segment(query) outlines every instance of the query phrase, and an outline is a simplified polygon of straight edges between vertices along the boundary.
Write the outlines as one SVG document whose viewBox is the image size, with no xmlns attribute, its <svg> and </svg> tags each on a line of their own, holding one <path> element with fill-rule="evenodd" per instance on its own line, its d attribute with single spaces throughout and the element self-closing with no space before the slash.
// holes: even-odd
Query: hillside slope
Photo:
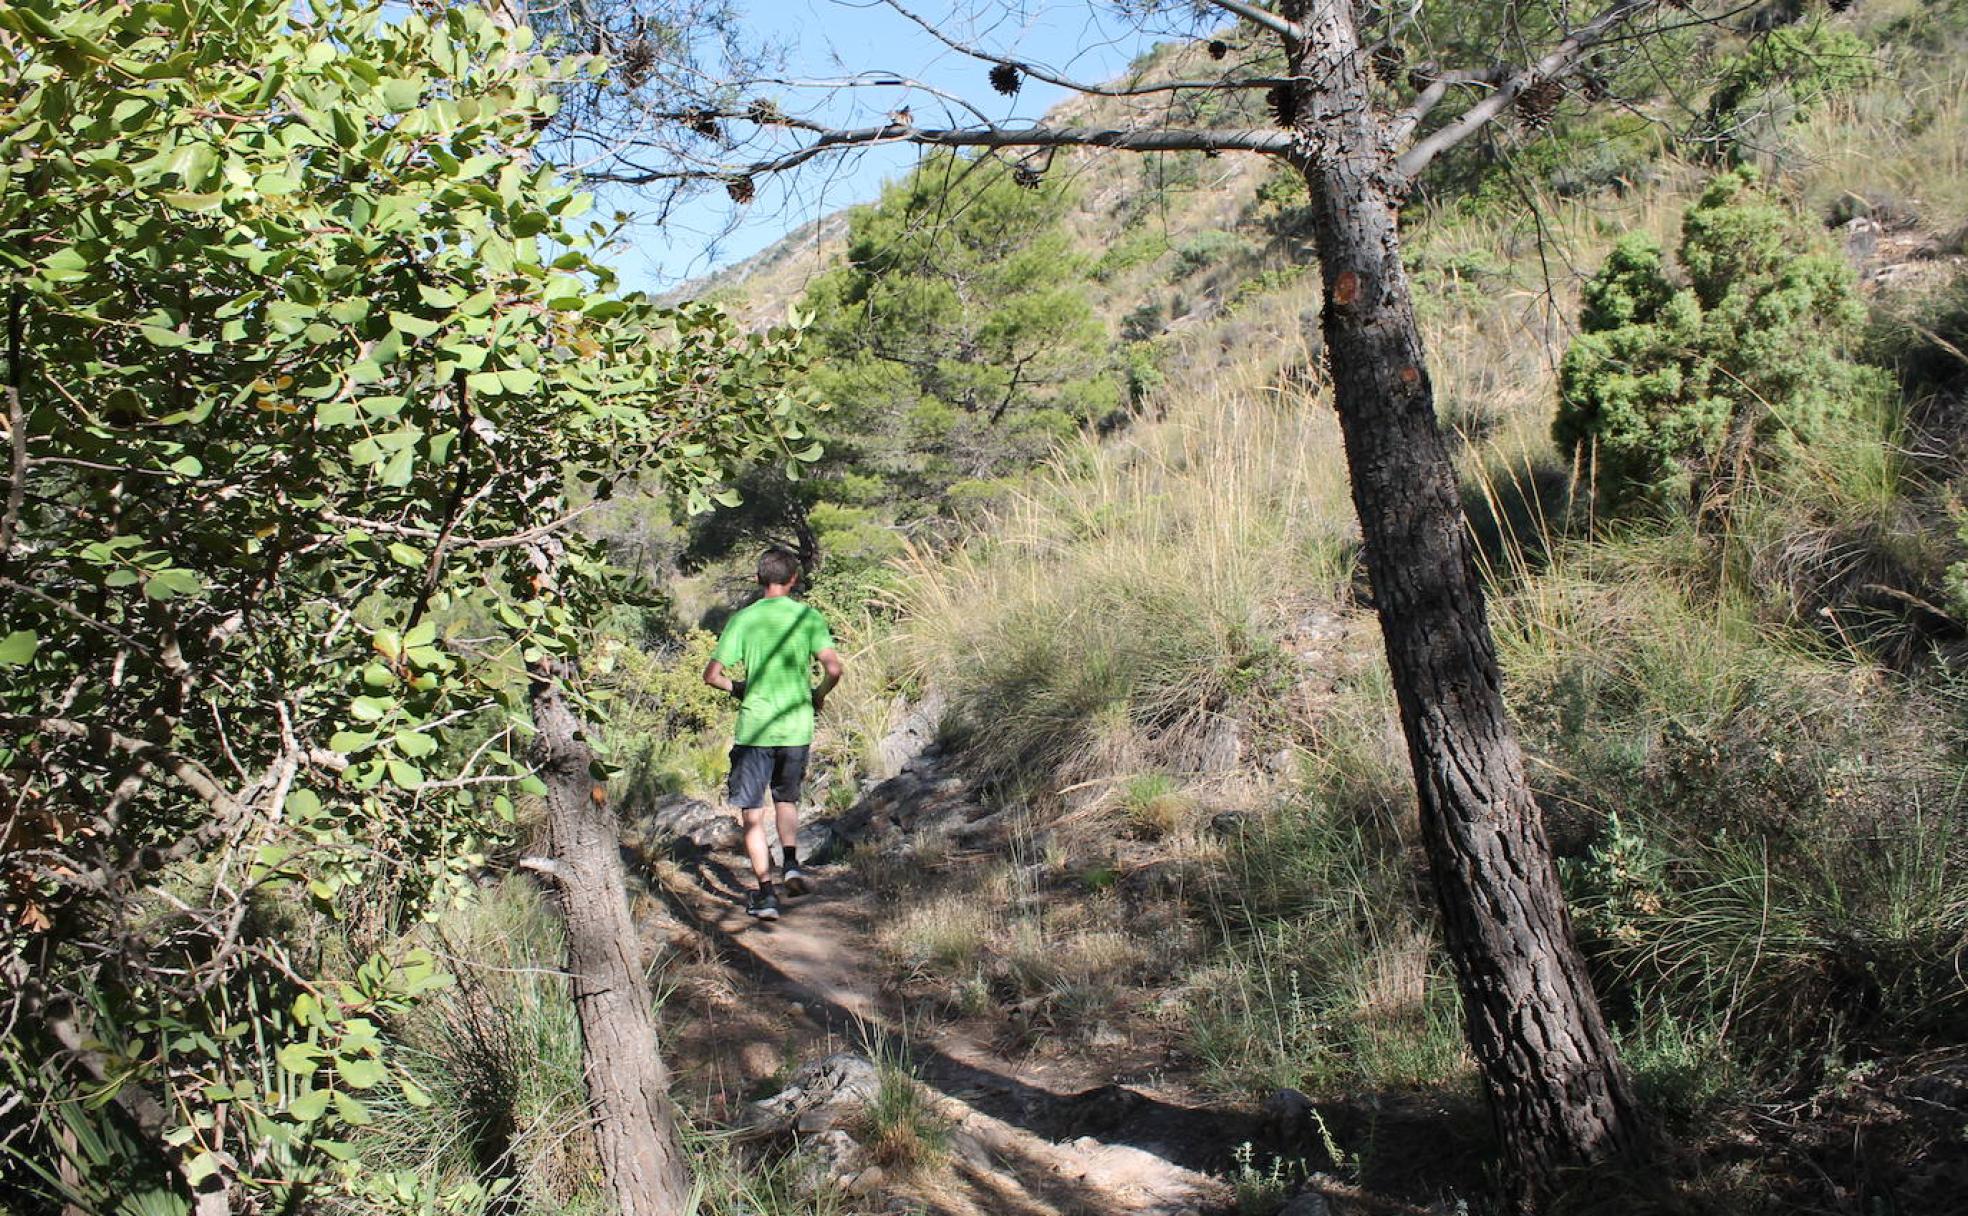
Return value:
<svg viewBox="0 0 1968 1216">
<path fill-rule="evenodd" d="M 1675 1149 L 1667 1169 L 1579 1196 L 1587 1211 L 1949 1212 L 1966 1173 L 1968 996 L 1957 965 L 1968 925 L 1962 710 L 1955 670 L 1968 609 L 1959 498 L 1963 477 L 1968 6 L 1876 2 L 1707 45 L 1702 69 L 1769 102 L 1718 144 L 1714 99 L 1661 96 L 1509 130 L 1445 167 L 1410 208 L 1407 239 L 1444 423 L 1454 429 L 1509 690 L 1584 944 L 1628 1062 Z M 1047 172 L 1083 296 L 1135 398 L 1124 417 L 920 502 L 853 497 L 857 439 L 803 503 L 829 553 L 815 592 L 851 650 L 851 681 L 830 705 L 818 802 L 850 824 L 885 806 L 895 831 L 857 845 L 836 880 L 872 903 L 885 1016 L 923 1042 L 987 1043 L 1010 1070 L 1104 1074 L 1217 1105 L 1234 1128 L 1262 1101 L 1320 1117 L 1221 1165 L 1245 1212 L 1271 1212 L 1301 1184 L 1362 1186 L 1386 1203 L 1485 1202 L 1487 1139 L 1416 836 L 1413 802 L 1311 320 L 1320 308 L 1288 182 L 1252 160 L 1062 155 Z M 1552 440 L 1567 356 L 1610 289 L 1602 268 L 1638 236 L 1658 247 L 1666 292 L 1687 291 L 1718 215 L 1772 238 L 1767 274 L 1791 284 L 1800 265 L 1857 304 L 1857 328 L 1791 336 L 1886 394 L 1807 438 L 1736 447 L 1738 465 L 1690 472 L 1714 491 L 1693 506 L 1613 491 L 1593 454 Z M 804 242 L 717 287 L 759 317 L 852 265 Z M 633 752 L 640 786 L 713 790 L 723 721 L 711 705 L 674 742 Z M 1772 373 L 1753 358 L 1762 331 L 1728 321 L 1725 292 L 1701 304 L 1716 321 L 1681 347 L 1740 380 Z M 977 826 L 927 812 L 888 744 L 902 727 L 937 736 L 934 788 L 960 788 Z M 702 640 L 622 678 L 646 705 L 691 681 Z M 840 257 L 901 215 L 888 200 L 844 227 Z M 694 615 L 724 595 L 710 562 L 688 587 Z M 1718 173 L 1740 163 L 1759 173 L 1720 202 Z M 874 532 L 910 539 L 845 561 Z M 901 225 L 910 250 L 935 249 L 935 233 Z M 625 714 L 616 732 L 638 737 L 655 719 Z M 717 1013 L 687 1003 L 672 1012 L 688 1026 Z M 838 313 L 826 341 L 855 338 Z M 1770 430 L 1750 413 L 1738 438 Z"/>
</svg>

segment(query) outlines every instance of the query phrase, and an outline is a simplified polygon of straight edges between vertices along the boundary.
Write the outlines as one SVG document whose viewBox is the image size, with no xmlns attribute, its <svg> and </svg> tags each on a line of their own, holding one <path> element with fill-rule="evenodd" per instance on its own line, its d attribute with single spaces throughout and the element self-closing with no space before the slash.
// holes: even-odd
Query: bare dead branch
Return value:
<svg viewBox="0 0 1968 1216">
<path fill-rule="evenodd" d="M 1289 132 L 1265 129 L 1217 130 L 1028 127 L 925 128 L 892 121 L 883 125 L 852 129 L 829 129 L 812 143 L 779 156 L 713 172 L 697 169 L 654 170 L 632 175 L 595 174 L 596 178 L 634 186 L 717 175 L 732 178 L 783 172 L 831 151 L 896 143 L 955 148 L 1026 148 L 1099 147 L 1137 152 L 1234 151 L 1282 154 L 1291 146 Z"/>
<path fill-rule="evenodd" d="M 86 742 L 104 752 L 120 752 L 143 764 L 166 772 L 229 820 L 242 818 L 250 812 L 247 805 L 200 764 L 161 745 L 121 734 L 105 726 L 68 719 L 9 714 L 0 714 L 0 728 L 23 733 L 41 733 Z"/>
<path fill-rule="evenodd" d="M 20 291 L 10 293 L 7 321 L 7 343 L 8 375 L 4 390 L 10 456 L 9 479 L 4 509 L 0 509 L 0 569 L 10 559 L 24 505 L 28 460 L 27 427 L 21 395 L 22 370 L 22 303 Z"/>
<path fill-rule="evenodd" d="M 1305 28 L 1273 11 L 1241 0 L 1208 0 L 1212 5 L 1289 39 L 1302 42 L 1308 38 Z"/>
<path fill-rule="evenodd" d="M 1664 0 L 1614 0 L 1597 15 L 1559 42 L 1552 50 L 1532 64 L 1507 76 L 1491 95 L 1478 102 L 1439 129 L 1412 145 L 1394 160 L 1394 169 L 1410 182 L 1440 154 L 1462 142 L 1502 112 L 1530 85 L 1563 75 L 1595 47 L 1644 12 L 1658 8 Z"/>
<path fill-rule="evenodd" d="M 1447 96 L 1455 86 L 1494 85 L 1503 79 L 1505 68 L 1457 71 L 1430 71 L 1424 67 L 1416 70 L 1428 80 L 1410 104 L 1388 121 L 1389 144 L 1398 147 L 1406 144 L 1425 119 Z"/>
</svg>

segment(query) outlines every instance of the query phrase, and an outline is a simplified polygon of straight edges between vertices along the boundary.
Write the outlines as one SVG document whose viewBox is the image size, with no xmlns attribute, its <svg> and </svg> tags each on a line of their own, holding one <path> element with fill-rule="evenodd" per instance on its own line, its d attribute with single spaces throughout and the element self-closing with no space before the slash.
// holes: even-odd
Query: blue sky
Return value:
<svg viewBox="0 0 1968 1216">
<path fill-rule="evenodd" d="M 815 161 L 794 174 L 759 181 L 756 202 L 738 208 L 717 188 L 679 210 L 662 226 L 643 221 L 631 227 L 626 246 L 610 258 L 629 287 L 660 292 L 756 252 L 807 221 L 877 195 L 882 182 L 907 172 L 922 153 L 907 145 L 894 145 Z M 801 78 L 832 78 L 873 71 L 905 76 L 957 94 L 997 119 L 1035 120 L 1065 96 L 1064 90 L 1028 79 L 1016 98 L 999 97 L 986 84 L 986 66 L 946 47 L 880 0 L 736 0 L 752 34 L 785 48 L 785 75 Z M 904 0 L 958 38 L 1019 58 L 1059 68 L 1082 80 L 1112 79 L 1158 39 L 1117 13 L 1111 0 L 1061 0 L 1050 4 L 979 0 L 965 5 L 946 0 Z M 851 90 L 831 102 L 812 92 L 788 93 L 787 109 L 797 112 L 822 103 L 819 118 L 870 123 L 897 106 L 909 103 L 919 121 L 936 121 L 943 103 L 925 94 L 884 88 Z M 647 212 L 647 204 L 630 190 L 608 190 L 600 196 L 604 206 L 632 213 Z"/>
</svg>

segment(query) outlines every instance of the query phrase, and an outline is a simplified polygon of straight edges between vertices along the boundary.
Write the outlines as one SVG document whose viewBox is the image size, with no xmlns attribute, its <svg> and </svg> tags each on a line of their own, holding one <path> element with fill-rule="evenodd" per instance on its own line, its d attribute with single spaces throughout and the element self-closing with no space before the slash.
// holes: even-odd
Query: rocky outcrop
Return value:
<svg viewBox="0 0 1968 1216">
<path fill-rule="evenodd" d="M 736 849 L 742 844 L 742 830 L 735 815 L 730 809 L 696 798 L 683 795 L 670 795 L 657 799 L 625 826 L 625 835 L 631 840 L 646 845 L 654 845 L 666 840 L 686 842 L 701 850 Z"/>
<path fill-rule="evenodd" d="M 785 1090 L 748 1104 L 738 1120 L 739 1130 L 748 1138 L 766 1138 L 793 1133 L 808 1136 L 824 1131 L 846 1129 L 866 1108 L 879 1092 L 880 1076 L 877 1066 L 865 1057 L 851 1052 L 839 1052 L 805 1065 L 794 1074 Z"/>
<path fill-rule="evenodd" d="M 810 1193 L 841 1192 L 858 1197 L 873 1194 L 885 1184 L 887 1175 L 855 1135 L 865 1124 L 864 1114 L 881 1089 L 880 1069 L 864 1056 L 843 1051 L 809 1063 L 796 1072 L 785 1090 L 746 1105 L 737 1122 L 740 1139 L 754 1143 L 793 1141 L 801 1165 L 800 1176 Z"/>
<path fill-rule="evenodd" d="M 974 797 L 966 781 L 951 771 L 954 767 L 942 753 L 930 749 L 907 762 L 899 773 L 868 788 L 852 808 L 829 825 L 844 847 L 887 844 L 904 835 L 917 836 L 940 829 L 961 833 L 965 826 L 977 824 L 989 815 L 989 810 Z"/>
</svg>

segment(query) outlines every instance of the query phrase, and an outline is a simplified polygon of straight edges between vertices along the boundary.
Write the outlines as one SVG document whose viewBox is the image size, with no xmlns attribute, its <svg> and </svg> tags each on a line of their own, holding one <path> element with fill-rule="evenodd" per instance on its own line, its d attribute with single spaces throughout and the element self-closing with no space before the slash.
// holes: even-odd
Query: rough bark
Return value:
<svg viewBox="0 0 1968 1216">
<path fill-rule="evenodd" d="M 1439 426 L 1399 246 L 1396 206 L 1401 186 L 1369 100 L 1349 4 L 1313 5 L 1306 42 L 1294 50 L 1294 74 L 1312 82 L 1299 98 L 1301 149 L 1294 157 L 1309 184 L 1327 304 L 1322 321 L 1325 346 L 1378 611 L 1419 798 L 1420 821 L 1446 941 L 1462 993 L 1469 1037 L 1513 1174 L 1518 1205 L 1529 1211 L 1551 1194 L 1564 1170 L 1629 1153 L 1641 1144 L 1639 1114 L 1575 944 L 1542 823 L 1506 709 L 1483 593 L 1463 518 L 1452 457 Z"/>
<path fill-rule="evenodd" d="M 639 940 L 629 910 L 617 828 L 601 787 L 590 775 L 592 757 L 579 720 L 562 692 L 562 672 L 552 663 L 534 668 L 530 698 L 536 737 L 535 756 L 547 789 L 547 831 L 550 871 L 565 918 L 569 970 L 580 1030 L 591 1123 L 602 1170 L 622 1216 L 673 1216 L 686 1210 L 692 1184 L 660 1055 L 649 989 L 640 960 Z"/>
</svg>

